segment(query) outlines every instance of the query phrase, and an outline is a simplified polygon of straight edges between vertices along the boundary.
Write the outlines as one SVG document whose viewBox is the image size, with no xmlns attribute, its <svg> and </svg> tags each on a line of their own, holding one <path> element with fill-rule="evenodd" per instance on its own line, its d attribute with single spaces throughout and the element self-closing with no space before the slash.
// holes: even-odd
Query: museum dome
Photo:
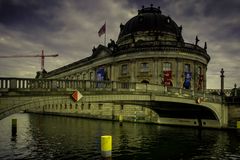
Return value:
<svg viewBox="0 0 240 160">
<path fill-rule="evenodd" d="M 138 10 L 138 15 L 132 18 L 124 25 L 120 24 L 120 30 L 119 39 L 125 36 L 130 34 L 134 34 L 140 32 L 144 32 L 146 31 L 164 34 L 165 33 L 171 34 L 176 36 L 176 39 L 181 40 L 183 40 L 182 37 L 181 33 L 182 27 L 178 27 L 178 25 L 168 16 L 163 15 L 161 12 L 160 7 L 156 8 L 151 5 L 150 7 L 144 8 L 144 5 L 141 10 Z"/>
</svg>

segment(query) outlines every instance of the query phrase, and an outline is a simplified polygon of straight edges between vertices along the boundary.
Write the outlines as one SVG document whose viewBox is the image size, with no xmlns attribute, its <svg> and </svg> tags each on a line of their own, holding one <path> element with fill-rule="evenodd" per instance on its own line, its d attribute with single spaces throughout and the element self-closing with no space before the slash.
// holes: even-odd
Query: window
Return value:
<svg viewBox="0 0 240 160">
<path fill-rule="evenodd" d="M 163 71 L 171 71 L 172 70 L 172 66 L 171 63 L 167 62 L 164 62 L 163 65 Z"/>
<path fill-rule="evenodd" d="M 190 64 L 185 64 L 184 68 L 184 72 L 190 72 Z"/>
<path fill-rule="evenodd" d="M 129 65 L 125 64 L 121 66 L 121 73 L 123 74 L 127 74 L 128 72 L 128 66 Z"/>
<path fill-rule="evenodd" d="M 129 83 L 127 82 L 122 82 L 121 84 L 121 88 L 124 89 L 129 89 Z"/>
<path fill-rule="evenodd" d="M 148 72 L 149 71 L 149 67 L 148 63 L 141 63 L 141 72 Z"/>
<path fill-rule="evenodd" d="M 98 107 L 99 110 L 103 110 L 102 109 L 103 104 L 99 104 Z"/>
<path fill-rule="evenodd" d="M 202 74 L 202 68 L 199 66 L 197 70 L 197 72 L 198 76 Z"/>
<path fill-rule="evenodd" d="M 83 74 L 83 80 L 86 80 L 86 74 Z"/>
<path fill-rule="evenodd" d="M 79 74 L 78 79 L 81 80 L 82 80 L 82 74 Z"/>
<path fill-rule="evenodd" d="M 88 104 L 88 110 L 92 109 L 91 108 L 91 104 Z"/>
<path fill-rule="evenodd" d="M 81 76 L 80 78 L 80 74 L 77 74 L 77 80 L 80 80 Z"/>
<path fill-rule="evenodd" d="M 94 80 L 94 73 L 92 72 L 90 72 L 90 80 Z"/>
<path fill-rule="evenodd" d="M 120 108 L 120 110 L 124 110 L 124 105 L 121 105 Z"/>
</svg>

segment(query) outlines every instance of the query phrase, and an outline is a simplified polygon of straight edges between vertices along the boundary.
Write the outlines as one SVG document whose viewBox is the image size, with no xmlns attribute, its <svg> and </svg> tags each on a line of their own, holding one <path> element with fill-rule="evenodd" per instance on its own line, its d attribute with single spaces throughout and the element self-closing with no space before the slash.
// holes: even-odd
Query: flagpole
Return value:
<svg viewBox="0 0 240 160">
<path fill-rule="evenodd" d="M 105 31 L 104 42 L 104 46 L 106 46 L 106 36 L 107 32 L 106 19 L 105 21 Z"/>
</svg>

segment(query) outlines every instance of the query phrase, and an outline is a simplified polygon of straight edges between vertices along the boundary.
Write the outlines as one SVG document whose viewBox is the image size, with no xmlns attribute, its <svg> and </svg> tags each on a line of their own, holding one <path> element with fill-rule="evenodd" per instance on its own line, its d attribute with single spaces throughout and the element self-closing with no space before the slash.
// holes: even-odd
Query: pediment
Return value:
<svg viewBox="0 0 240 160">
<path fill-rule="evenodd" d="M 93 52 L 92 57 L 94 58 L 98 58 L 111 56 L 112 53 L 111 50 L 110 51 L 107 47 L 100 45 L 98 47 L 93 49 Z"/>
</svg>

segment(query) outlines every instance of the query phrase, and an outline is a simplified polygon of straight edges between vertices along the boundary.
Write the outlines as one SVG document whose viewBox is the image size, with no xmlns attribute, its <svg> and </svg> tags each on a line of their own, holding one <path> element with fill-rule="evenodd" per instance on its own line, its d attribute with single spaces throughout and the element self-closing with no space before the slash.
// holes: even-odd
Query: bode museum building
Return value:
<svg viewBox="0 0 240 160">
<path fill-rule="evenodd" d="M 198 41 L 197 36 L 195 44 L 185 43 L 182 34 L 182 27 L 177 25 L 170 17 L 162 14 L 160 8 L 155 8 L 152 6 L 147 8 L 142 8 L 135 17 L 131 18 L 125 25 L 121 24 L 118 39 L 115 43 L 113 40 L 106 46 L 100 45 L 97 48 L 93 47 L 91 56 L 47 73 L 44 77 L 47 78 L 59 78 L 73 80 L 107 80 L 114 81 L 135 82 L 157 84 L 162 84 L 166 86 L 182 87 L 186 89 L 198 90 L 202 90 L 206 89 L 206 77 L 207 65 L 210 59 L 210 58 L 206 50 L 206 42 L 204 48 L 197 45 Z"/>
<path fill-rule="evenodd" d="M 156 8 L 151 5 L 150 7 L 144 7 L 137 12 L 139 13 L 124 24 L 120 24 L 120 31 L 117 41 L 112 40 L 106 46 L 100 45 L 97 48 L 93 47 L 91 56 L 43 74 L 43 78 L 52 79 L 75 80 L 109 81 L 123 82 L 127 82 L 156 84 L 162 86 L 181 88 L 188 90 L 192 90 L 201 92 L 206 89 L 206 75 L 207 67 L 210 57 L 207 53 L 207 46 L 202 47 L 198 46 L 198 40 L 197 36 L 194 44 L 184 42 L 182 35 L 182 26 L 179 26 L 168 16 L 163 15 L 160 8 Z M 31 111 L 43 113 L 84 117 L 101 119 L 118 120 L 121 114 L 124 118 L 124 120 L 138 122 L 146 122 L 162 124 L 170 124 L 198 126 L 200 122 L 191 111 L 187 110 L 182 111 L 180 115 L 178 111 L 173 111 L 175 107 L 165 108 L 169 111 L 164 110 L 161 115 L 150 108 L 134 104 L 117 104 L 113 102 L 103 103 L 79 101 L 75 103 L 71 100 L 64 102 L 59 102 L 59 104 L 49 104 L 45 106 L 37 108 Z M 202 118 L 204 126 L 218 126 L 217 120 L 211 117 L 207 117 L 204 112 L 205 118 Z M 169 118 L 169 112 L 171 115 Z"/>
</svg>

